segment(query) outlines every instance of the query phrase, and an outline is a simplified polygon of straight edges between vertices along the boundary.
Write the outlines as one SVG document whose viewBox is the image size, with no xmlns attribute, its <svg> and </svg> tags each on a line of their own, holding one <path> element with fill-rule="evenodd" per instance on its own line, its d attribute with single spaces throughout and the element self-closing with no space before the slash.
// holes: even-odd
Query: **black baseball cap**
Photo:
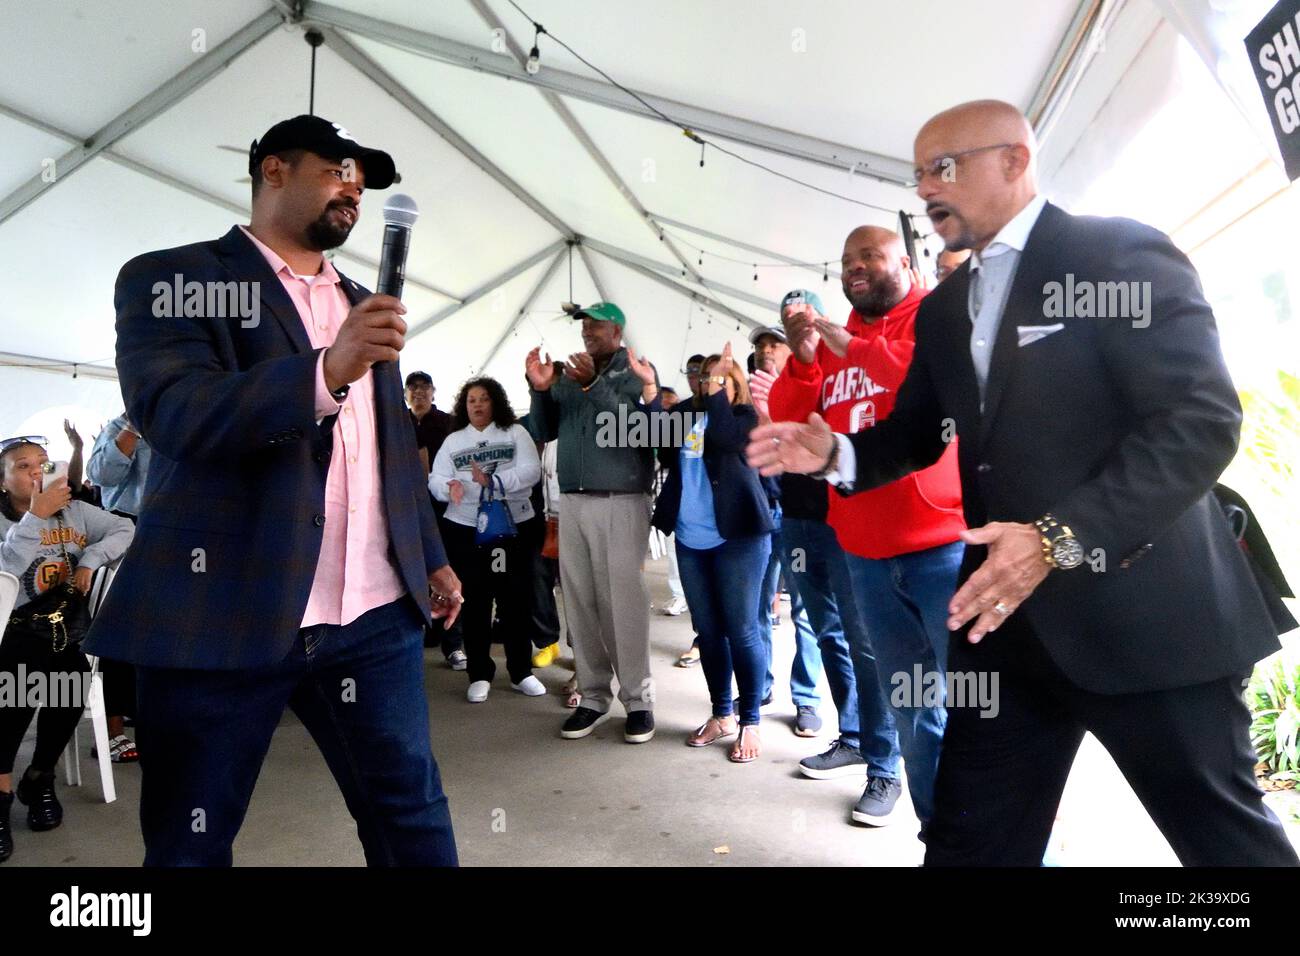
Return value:
<svg viewBox="0 0 1300 956">
<path fill-rule="evenodd" d="M 416 384 L 433 385 L 432 377 L 426 372 L 422 371 L 413 371 L 405 378 L 405 386 L 409 388 Z"/>
<path fill-rule="evenodd" d="M 344 127 L 318 116 L 304 114 L 280 122 L 271 127 L 259 140 L 254 140 L 249 149 L 249 170 L 250 176 L 266 156 L 294 149 L 304 149 L 329 160 L 338 161 L 349 158 L 360 161 L 363 165 L 366 189 L 385 189 L 400 180 L 391 157 L 388 153 L 360 145 Z"/>
</svg>

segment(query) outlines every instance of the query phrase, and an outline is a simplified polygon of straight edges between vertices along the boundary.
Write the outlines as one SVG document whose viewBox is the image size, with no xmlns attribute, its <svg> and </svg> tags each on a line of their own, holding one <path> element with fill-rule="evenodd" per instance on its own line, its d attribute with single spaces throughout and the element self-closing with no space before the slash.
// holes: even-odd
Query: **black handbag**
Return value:
<svg viewBox="0 0 1300 956">
<path fill-rule="evenodd" d="M 64 526 L 61 517 L 57 519 L 60 531 L 59 538 L 65 566 L 70 577 L 16 610 L 11 615 L 5 630 L 5 637 L 19 637 L 50 643 L 55 654 L 71 645 L 80 645 L 89 627 L 90 617 L 87 597 L 78 591 L 71 580 L 73 566 L 68 555 L 63 534 Z"/>
</svg>

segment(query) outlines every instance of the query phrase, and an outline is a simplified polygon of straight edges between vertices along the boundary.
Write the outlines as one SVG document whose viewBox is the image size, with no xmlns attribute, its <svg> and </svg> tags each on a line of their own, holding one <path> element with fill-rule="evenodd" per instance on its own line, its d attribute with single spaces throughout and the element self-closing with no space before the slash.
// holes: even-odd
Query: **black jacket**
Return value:
<svg viewBox="0 0 1300 956">
<path fill-rule="evenodd" d="M 713 492 L 715 518 L 719 534 L 728 540 L 772 532 L 774 525 L 769 499 L 756 470 L 747 465 L 744 452 L 749 433 L 757 424 L 757 413 L 752 405 L 730 405 L 724 390 L 706 398 L 704 407 L 708 414 L 704 437 L 703 459 Z M 681 501 L 682 487 L 679 453 L 662 456 L 669 473 L 655 505 L 652 524 L 666 535 L 674 533 Z M 662 417 L 658 429 L 658 447 L 680 449 L 698 413 L 684 401 L 665 413 L 657 398 L 646 410 Z"/>
<path fill-rule="evenodd" d="M 146 500 L 132 544 L 91 627 L 85 646 L 88 652 L 144 666 L 228 671 L 268 666 L 285 659 L 298 633 L 313 584 L 325 526 L 325 490 L 337 414 L 315 422 L 316 369 L 321 350 L 313 348 L 293 301 L 261 253 L 237 226 L 220 239 L 137 256 L 121 268 L 115 291 L 118 372 L 127 411 L 152 448 Z M 381 362 L 371 370 L 383 509 L 388 524 L 390 561 L 418 608 L 429 615 L 428 574 L 447 563 L 418 456 L 397 363 Z M 261 296 L 258 314 L 245 322 L 219 314 L 158 316 L 158 284 L 169 286 L 183 276 L 186 282 L 243 283 Z M 370 293 L 340 273 L 341 289 L 353 305 Z"/>
<path fill-rule="evenodd" d="M 1018 610 L 1071 682 L 1090 691 L 1114 694 L 1187 686 L 1245 672 L 1279 645 L 1261 594 L 1211 490 L 1236 451 L 1241 409 L 1221 354 L 1215 322 L 1192 265 L 1164 234 L 1131 220 L 1075 217 L 1048 203 L 1030 233 L 1012 284 L 993 352 L 983 412 L 970 353 L 969 264 L 964 264 L 923 301 L 916 320 L 916 353 L 891 415 L 877 426 L 850 436 L 857 458 L 856 490 L 880 485 L 935 462 L 945 448 L 944 436 L 955 421 L 965 516 L 971 529 L 992 521 L 1029 522 L 1049 512 L 1075 533 L 1089 560 L 1076 569 L 1052 571 Z M 1084 282 L 1146 283 L 1149 325 L 1131 318 L 1064 318 L 1047 306 L 1050 282 L 1077 289 Z M 968 578 L 987 555 L 984 547 L 968 547 L 959 579 Z M 1064 326 L 1020 345 L 1017 326 Z"/>
</svg>

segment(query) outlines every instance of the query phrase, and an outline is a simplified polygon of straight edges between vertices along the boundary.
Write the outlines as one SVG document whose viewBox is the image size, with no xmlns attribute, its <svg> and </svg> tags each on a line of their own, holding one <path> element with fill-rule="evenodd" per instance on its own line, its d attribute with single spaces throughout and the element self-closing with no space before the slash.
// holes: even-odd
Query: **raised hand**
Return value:
<svg viewBox="0 0 1300 956">
<path fill-rule="evenodd" d="M 548 352 L 543 362 L 541 355 L 541 350 L 540 346 L 531 350 L 526 357 L 526 375 L 530 385 L 535 391 L 548 391 L 555 382 L 555 370 Z"/>
<path fill-rule="evenodd" d="M 83 447 L 84 442 L 72 423 L 68 419 L 64 419 L 63 426 L 66 436 L 74 449 Z"/>
<path fill-rule="evenodd" d="M 643 385 L 655 385 L 655 370 L 644 355 L 638 360 L 631 348 L 627 348 L 627 359 L 629 368 L 636 377 L 642 381 Z"/>
<path fill-rule="evenodd" d="M 761 422 L 765 424 L 770 421 L 769 402 L 771 388 L 778 378 L 776 374 L 760 369 L 756 369 L 749 378 L 750 391 L 754 406 L 759 416 Z"/>
<path fill-rule="evenodd" d="M 800 362 L 809 365 L 815 362 L 817 345 L 821 339 L 814 324 L 817 314 L 811 305 L 805 304 L 788 306 L 784 311 L 782 321 L 792 353 Z"/>
</svg>

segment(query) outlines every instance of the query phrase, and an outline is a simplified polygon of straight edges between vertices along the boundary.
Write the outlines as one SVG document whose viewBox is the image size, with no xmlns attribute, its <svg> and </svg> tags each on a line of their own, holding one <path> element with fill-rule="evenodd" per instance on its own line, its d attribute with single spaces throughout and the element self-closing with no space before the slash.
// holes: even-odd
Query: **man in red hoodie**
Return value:
<svg viewBox="0 0 1300 956">
<path fill-rule="evenodd" d="M 947 606 L 954 593 L 964 546 L 958 538 L 964 527 L 955 444 L 934 465 L 874 490 L 851 497 L 830 493 L 828 520 L 847 556 L 853 593 L 836 597 L 841 605 L 853 601 L 864 622 L 867 638 L 851 647 L 860 695 L 875 688 L 886 695 L 894 716 L 914 809 L 924 828 L 933 813 L 934 781 L 946 719 L 944 684 L 948 646 Z M 853 308 L 845 328 L 831 322 L 807 305 L 783 310 L 792 357 L 771 392 L 770 409 L 774 421 L 805 421 L 816 412 L 837 432 L 854 433 L 874 426 L 889 416 L 913 355 L 915 315 L 924 293 L 915 280 L 900 237 L 890 229 L 863 225 L 847 236 L 842 257 L 842 288 Z M 886 822 L 901 791 L 900 782 L 873 773 L 852 818 L 872 825 Z"/>
</svg>

